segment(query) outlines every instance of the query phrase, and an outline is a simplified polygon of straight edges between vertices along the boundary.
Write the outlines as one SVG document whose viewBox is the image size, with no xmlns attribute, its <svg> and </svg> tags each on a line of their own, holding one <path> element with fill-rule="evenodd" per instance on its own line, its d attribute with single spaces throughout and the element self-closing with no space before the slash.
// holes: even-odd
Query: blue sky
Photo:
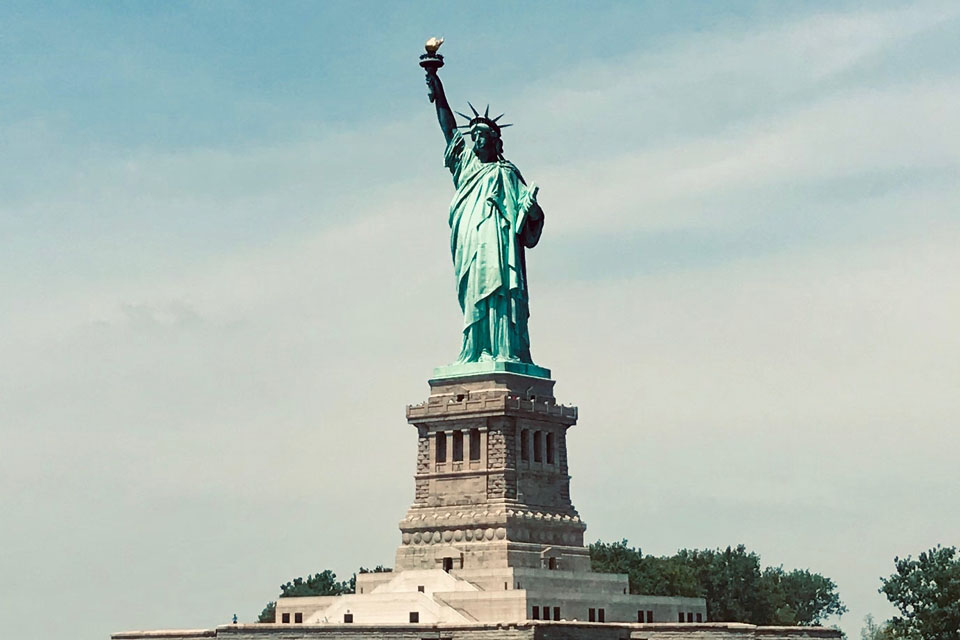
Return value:
<svg viewBox="0 0 960 640">
<path fill-rule="evenodd" d="M 0 530 L 0 601 L 11 607 L 11 634 L 97 638 L 123 628 L 195 627 L 254 617 L 283 581 L 327 566 L 346 576 L 360 565 L 392 564 L 398 523 L 412 496 L 413 431 L 403 421 L 403 405 L 423 400 L 431 367 L 451 360 L 459 340 L 445 219 L 452 186 L 441 164 L 442 141 L 416 60 L 426 36 L 445 35 L 443 79 L 454 105 L 487 104 L 508 114 L 505 154 L 539 185 L 548 226 L 530 258 L 533 357 L 554 371 L 559 399 L 581 406 L 581 422 L 570 436 L 573 497 L 593 539 L 628 539 L 650 553 L 745 543 L 769 563 L 808 568 L 834 578 L 851 611 L 840 623 L 854 637 L 865 614 L 892 613 L 876 589 L 894 557 L 956 542 L 960 513 L 946 498 L 960 480 L 956 459 L 960 242 L 960 11 L 950 3 L 120 3 L 3 3 L 0 14 L 0 338 L 0 506 L 7 516 Z"/>
</svg>

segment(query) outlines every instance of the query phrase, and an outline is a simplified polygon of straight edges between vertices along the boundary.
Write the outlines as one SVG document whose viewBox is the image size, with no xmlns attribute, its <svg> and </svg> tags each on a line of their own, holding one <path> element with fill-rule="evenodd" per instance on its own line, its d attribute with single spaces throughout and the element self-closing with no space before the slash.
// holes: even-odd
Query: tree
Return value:
<svg viewBox="0 0 960 640">
<path fill-rule="evenodd" d="M 355 589 L 356 573 L 347 581 L 337 581 L 336 574 L 329 569 L 306 578 L 298 577 L 280 586 L 281 592 L 278 597 L 327 596 L 333 596 L 354 593 Z M 258 618 L 258 622 L 265 623 L 276 622 L 276 601 L 271 601 L 264 608 Z M 384 567 L 379 567 L 373 571 L 385 571 Z"/>
<path fill-rule="evenodd" d="M 743 545 L 714 550 L 682 550 L 673 556 L 657 557 L 643 555 L 641 550 L 629 547 L 626 540 L 614 543 L 597 542 L 589 547 L 594 571 L 628 574 L 631 594 L 705 597 L 708 620 L 746 622 L 760 625 L 783 624 L 815 625 L 831 614 L 843 614 L 846 610 L 836 592 L 836 586 L 829 578 L 803 570 L 785 571 L 782 566 L 762 569 L 759 555 L 747 551 Z"/>
<path fill-rule="evenodd" d="M 674 558 L 644 556 L 639 548 L 630 548 L 625 539 L 619 542 L 611 543 L 597 542 L 589 546 L 593 570 L 606 573 L 622 573 L 628 575 L 631 594 L 693 596 L 700 596 L 700 586 L 693 570 Z"/>
<path fill-rule="evenodd" d="M 276 616 L 276 601 L 270 601 L 261 612 L 258 618 L 258 623 L 271 623 L 275 622 Z"/>
<path fill-rule="evenodd" d="M 337 582 L 335 573 L 328 569 L 309 577 L 305 580 L 299 577 L 280 586 L 281 592 L 280 597 L 321 596 L 341 595 L 348 593 L 354 593 L 355 581 L 355 576 L 348 581 Z"/>
<path fill-rule="evenodd" d="M 876 623 L 872 614 L 867 614 L 864 619 L 864 625 L 861 629 L 860 636 L 861 640 L 899 640 L 900 636 L 895 633 L 889 621 L 880 623 Z"/>
<path fill-rule="evenodd" d="M 675 557 L 681 562 L 694 569 L 700 588 L 700 593 L 707 601 L 707 619 L 714 621 L 741 621 L 756 624 L 771 624 L 771 616 L 764 587 L 759 555 L 747 551 L 743 544 L 735 548 L 728 547 L 724 550 L 680 550 Z"/>
<path fill-rule="evenodd" d="M 763 571 L 763 587 L 768 599 L 766 605 L 770 616 L 768 624 L 782 624 L 819 625 L 829 615 L 841 615 L 847 611 L 835 590 L 836 586 L 832 580 L 821 575 L 805 570 L 795 569 L 788 572 L 781 567 L 767 568 Z"/>
<path fill-rule="evenodd" d="M 880 590 L 899 610 L 901 615 L 891 618 L 891 626 L 897 634 L 927 640 L 960 640 L 960 561 L 956 547 L 943 547 L 939 545 L 925 552 L 921 552 L 915 561 L 909 555 L 906 559 L 894 558 L 896 572 L 887 578 L 881 578 L 882 586 Z"/>
<path fill-rule="evenodd" d="M 358 574 L 375 573 L 389 573 L 393 571 L 392 568 L 381 565 L 377 565 L 374 569 L 368 569 L 364 567 L 360 567 Z"/>
</svg>

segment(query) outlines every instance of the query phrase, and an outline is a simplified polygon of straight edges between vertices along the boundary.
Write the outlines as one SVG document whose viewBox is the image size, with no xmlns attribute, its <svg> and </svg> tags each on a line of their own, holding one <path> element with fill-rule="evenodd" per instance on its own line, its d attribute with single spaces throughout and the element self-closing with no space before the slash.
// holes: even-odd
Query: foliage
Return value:
<svg viewBox="0 0 960 640">
<path fill-rule="evenodd" d="M 385 567 L 382 565 L 378 565 L 373 569 L 368 569 L 364 567 L 360 567 L 358 573 L 362 574 L 371 573 L 389 573 L 393 571 L 393 569 L 389 567 Z"/>
<path fill-rule="evenodd" d="M 816 625 L 831 614 L 842 614 L 847 610 L 840 600 L 833 581 L 821 575 L 802 570 L 785 571 L 782 566 L 762 569 L 758 554 L 747 551 L 743 545 L 714 550 L 682 550 L 673 556 L 657 557 L 642 554 L 642 550 L 629 547 L 626 540 L 612 543 L 598 542 L 590 546 L 592 565 L 596 571 L 628 574 L 631 593 L 657 595 L 705 597 L 708 620 L 745 622 L 759 625 L 786 624 Z"/>
<path fill-rule="evenodd" d="M 355 592 L 356 573 L 348 581 L 337 581 L 336 574 L 329 569 L 305 578 L 298 577 L 280 586 L 281 592 L 278 597 L 322 596 L 350 594 Z M 264 608 L 257 619 L 259 623 L 272 623 L 276 621 L 276 601 L 271 601 Z M 378 566 L 373 572 L 390 570 Z"/>
<path fill-rule="evenodd" d="M 355 592 L 355 576 L 348 581 L 337 582 L 335 573 L 328 569 L 320 573 L 309 576 L 304 580 L 301 576 L 280 586 L 281 592 L 280 597 L 319 596 L 333 596 Z"/>
<path fill-rule="evenodd" d="M 356 593 L 356 573 L 347 581 L 337 581 L 337 575 L 330 570 L 325 570 L 306 578 L 298 577 L 280 586 L 281 592 L 278 597 L 325 596 L 333 596 Z M 276 601 L 271 601 L 264 608 L 257 619 L 259 623 L 271 623 L 276 621 Z M 393 572 L 392 568 L 378 565 L 372 569 L 361 567 L 359 573 L 384 573 Z"/>
<path fill-rule="evenodd" d="M 864 619 L 864 626 L 861 628 L 860 635 L 861 640 L 900 640 L 901 636 L 896 633 L 889 621 L 876 623 L 872 615 L 868 614 Z"/>
<path fill-rule="evenodd" d="M 275 622 L 276 616 L 276 601 L 270 601 L 261 612 L 258 618 L 258 623 L 271 623 Z"/>
<path fill-rule="evenodd" d="M 781 567 L 763 569 L 762 584 L 767 593 L 767 605 L 772 613 L 771 624 L 790 624 L 819 625 L 830 615 L 841 615 L 847 611 L 835 590 L 836 586 L 832 580 L 821 575 L 805 570 L 796 569 L 787 572 Z"/>
<path fill-rule="evenodd" d="M 960 558 L 956 547 L 943 547 L 939 546 L 921 553 L 915 561 L 908 555 L 906 559 L 894 558 L 896 572 L 887 578 L 881 578 L 882 586 L 880 590 L 899 610 L 901 615 L 893 617 L 890 624 L 895 632 L 903 636 L 931 640 L 960 640 Z"/>
</svg>

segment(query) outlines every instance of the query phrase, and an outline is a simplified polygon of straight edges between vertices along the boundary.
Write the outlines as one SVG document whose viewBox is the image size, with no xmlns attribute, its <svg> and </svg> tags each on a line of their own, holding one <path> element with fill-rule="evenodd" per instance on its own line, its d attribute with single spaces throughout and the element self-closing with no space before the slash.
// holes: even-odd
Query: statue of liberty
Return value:
<svg viewBox="0 0 960 640">
<path fill-rule="evenodd" d="M 459 303 L 463 313 L 462 345 L 457 364 L 480 362 L 508 362 L 532 364 L 528 331 L 529 297 L 524 251 L 538 244 L 544 222 L 544 213 L 536 201 L 538 189 L 535 184 L 527 185 L 516 166 L 504 159 L 501 132 L 508 124 L 497 123 L 503 115 L 490 118 L 489 105 L 481 116 L 471 104 L 472 117 L 460 114 L 468 123 L 458 127 L 437 73 L 443 57 L 436 55 L 437 41 L 431 40 L 420 64 L 427 70 L 426 81 L 446 143 L 444 163 L 451 173 L 456 191 L 449 209 L 451 248 Z M 459 129 L 468 130 L 471 144 L 469 149 Z M 549 372 L 533 365 L 531 369 Z"/>
</svg>

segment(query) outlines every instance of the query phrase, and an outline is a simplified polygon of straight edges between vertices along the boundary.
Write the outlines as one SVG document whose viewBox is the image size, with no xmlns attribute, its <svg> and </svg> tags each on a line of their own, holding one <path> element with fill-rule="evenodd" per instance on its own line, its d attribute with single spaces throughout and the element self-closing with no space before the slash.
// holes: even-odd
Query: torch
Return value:
<svg viewBox="0 0 960 640">
<path fill-rule="evenodd" d="M 426 72 L 428 76 L 432 74 L 436 75 L 439 68 L 444 65 L 443 56 L 437 53 L 444 40 L 442 38 L 431 37 L 425 44 L 426 53 L 420 56 L 420 65 Z M 428 95 L 430 102 L 434 102 L 435 96 L 432 89 Z"/>
</svg>

